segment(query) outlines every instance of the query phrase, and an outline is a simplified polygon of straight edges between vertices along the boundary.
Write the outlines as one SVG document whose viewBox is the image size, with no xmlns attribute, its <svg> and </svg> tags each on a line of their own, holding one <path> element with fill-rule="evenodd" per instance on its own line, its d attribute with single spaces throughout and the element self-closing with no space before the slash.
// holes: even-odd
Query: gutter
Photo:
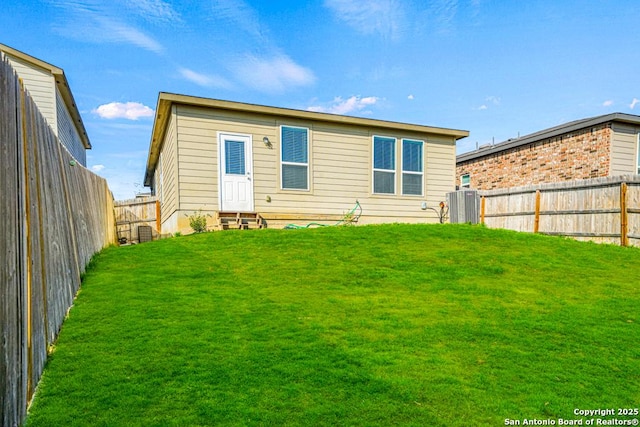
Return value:
<svg viewBox="0 0 640 427">
<path fill-rule="evenodd" d="M 640 126 L 640 116 L 633 115 L 622 113 L 613 113 L 609 114 L 570 122 L 559 126 L 550 128 L 514 139 L 511 139 L 486 148 L 481 148 L 467 153 L 461 154 L 456 157 L 456 163 L 461 163 L 479 158 L 488 156 L 532 143 L 562 135 L 568 133 L 609 122 L 617 122 L 628 123 Z"/>
</svg>

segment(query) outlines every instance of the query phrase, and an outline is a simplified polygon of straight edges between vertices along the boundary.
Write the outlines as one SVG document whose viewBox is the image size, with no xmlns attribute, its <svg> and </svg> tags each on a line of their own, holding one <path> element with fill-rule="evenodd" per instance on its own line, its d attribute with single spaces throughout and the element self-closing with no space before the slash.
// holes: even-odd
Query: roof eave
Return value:
<svg viewBox="0 0 640 427">
<path fill-rule="evenodd" d="M 149 146 L 149 151 L 144 180 L 144 187 L 150 187 L 153 176 L 159 155 L 162 148 L 162 144 L 166 130 L 170 113 L 172 101 L 171 100 L 163 99 L 161 92 L 158 97 L 151 138 Z"/>
<path fill-rule="evenodd" d="M 54 78 L 58 89 L 65 103 L 84 146 L 87 150 L 92 148 L 87 132 L 71 91 L 70 90 L 68 82 L 63 72 L 57 74 L 54 73 Z"/>
<path fill-rule="evenodd" d="M 176 103 L 195 106 L 210 107 L 229 110 L 241 111 L 306 119 L 308 120 L 329 122 L 392 128 L 415 131 L 441 134 L 455 137 L 457 139 L 461 139 L 469 135 L 469 131 L 404 123 L 351 116 L 310 111 L 291 109 L 230 101 L 161 92 L 159 96 L 159 100 L 164 100 Z"/>
<path fill-rule="evenodd" d="M 74 123 L 81 139 L 85 149 L 91 149 L 91 145 L 81 117 L 72 94 L 70 90 L 68 82 L 64 73 L 63 69 L 34 57 L 18 50 L 0 43 L 0 50 L 23 61 L 27 62 L 50 72 L 53 76 L 57 87 L 72 117 Z"/>
<path fill-rule="evenodd" d="M 204 107 L 281 116 L 316 121 L 401 130 L 442 135 L 452 137 L 454 142 L 469 135 L 469 131 L 412 124 L 333 114 L 284 108 L 197 97 L 170 93 L 160 92 L 158 100 L 145 174 L 144 185 L 149 187 L 157 161 L 166 129 L 169 112 L 172 104 L 181 104 L 200 107 Z"/>
<path fill-rule="evenodd" d="M 457 156 L 456 162 L 460 163 L 491 155 L 539 141 L 551 138 L 578 130 L 598 125 L 609 122 L 621 122 L 634 124 L 640 126 L 640 116 L 638 116 L 622 113 L 611 113 L 605 115 L 574 121 L 567 124 L 551 128 L 537 132 L 515 139 L 506 141 L 487 148 L 476 150 Z"/>
</svg>

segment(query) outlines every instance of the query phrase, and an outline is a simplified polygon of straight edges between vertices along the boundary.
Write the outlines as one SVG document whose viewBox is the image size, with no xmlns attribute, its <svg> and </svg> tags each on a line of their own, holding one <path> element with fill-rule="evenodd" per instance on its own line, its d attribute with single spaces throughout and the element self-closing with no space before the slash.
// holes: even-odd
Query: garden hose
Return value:
<svg viewBox="0 0 640 427">
<path fill-rule="evenodd" d="M 325 224 L 314 222 L 309 223 L 305 225 L 289 224 L 284 227 L 284 229 L 305 229 L 314 227 L 318 227 L 337 226 L 343 224 L 349 224 L 357 222 L 362 213 L 362 209 L 360 204 L 358 200 L 356 200 L 356 203 L 353 209 L 352 209 L 343 216 L 343 218 L 334 224 Z M 356 215 L 356 211 L 358 212 Z"/>
</svg>

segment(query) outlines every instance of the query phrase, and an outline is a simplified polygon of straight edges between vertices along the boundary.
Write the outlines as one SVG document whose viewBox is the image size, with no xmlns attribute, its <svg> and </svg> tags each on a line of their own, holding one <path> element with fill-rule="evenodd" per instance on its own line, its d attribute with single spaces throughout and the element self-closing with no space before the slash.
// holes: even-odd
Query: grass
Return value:
<svg viewBox="0 0 640 427">
<path fill-rule="evenodd" d="M 329 426 L 403 425 L 428 426 L 505 426 L 505 420 L 574 418 L 573 409 L 636 408 L 640 402 L 640 250 L 461 225 L 389 225 L 381 226 L 210 233 L 182 237 L 135 246 L 106 249 L 94 259 L 48 363 L 27 421 L 28 426 L 76 425 L 109 426 L 290 425 Z"/>
</svg>

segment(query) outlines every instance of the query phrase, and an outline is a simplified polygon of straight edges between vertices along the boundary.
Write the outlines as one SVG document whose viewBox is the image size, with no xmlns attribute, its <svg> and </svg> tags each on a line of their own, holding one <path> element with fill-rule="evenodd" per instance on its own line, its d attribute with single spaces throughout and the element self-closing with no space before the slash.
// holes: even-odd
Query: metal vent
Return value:
<svg viewBox="0 0 640 427">
<path fill-rule="evenodd" d="M 447 197 L 449 208 L 450 223 L 466 223 L 477 224 L 479 221 L 480 199 L 477 191 L 473 190 L 462 190 L 460 191 L 452 192 L 447 194 Z"/>
<path fill-rule="evenodd" d="M 138 233 L 139 243 L 149 242 L 152 241 L 152 227 L 150 226 L 138 226 Z"/>
</svg>

